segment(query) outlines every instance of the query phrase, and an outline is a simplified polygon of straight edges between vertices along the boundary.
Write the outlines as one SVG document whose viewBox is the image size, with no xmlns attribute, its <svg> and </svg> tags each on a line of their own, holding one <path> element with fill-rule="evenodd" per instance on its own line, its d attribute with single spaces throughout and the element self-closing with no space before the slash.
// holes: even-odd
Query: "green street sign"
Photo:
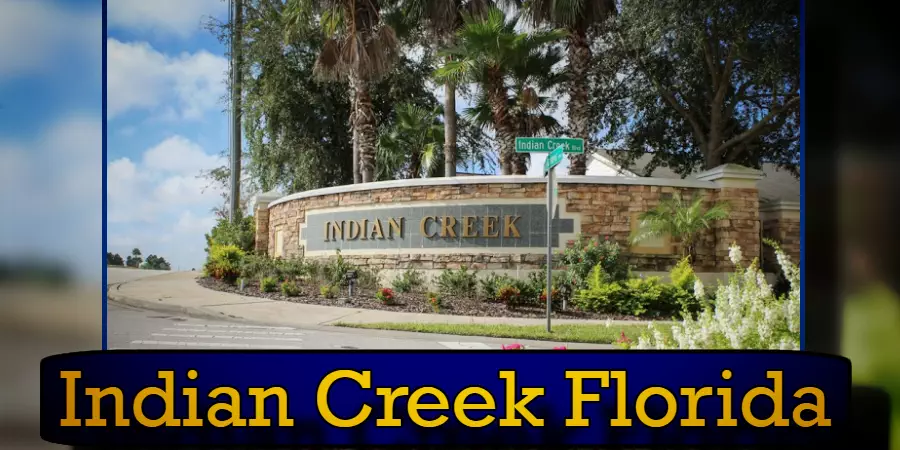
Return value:
<svg viewBox="0 0 900 450">
<path fill-rule="evenodd" d="M 563 160 L 564 154 L 564 146 L 560 145 L 553 151 L 548 155 L 545 161 L 544 168 L 544 172 L 545 174 L 550 170 L 559 164 Z"/>
<path fill-rule="evenodd" d="M 516 153 L 547 153 L 552 151 L 561 145 L 565 148 L 564 153 L 584 153 L 584 143 L 583 139 L 565 138 L 549 138 L 545 137 L 537 138 L 531 138 L 517 137 L 515 143 Z"/>
</svg>

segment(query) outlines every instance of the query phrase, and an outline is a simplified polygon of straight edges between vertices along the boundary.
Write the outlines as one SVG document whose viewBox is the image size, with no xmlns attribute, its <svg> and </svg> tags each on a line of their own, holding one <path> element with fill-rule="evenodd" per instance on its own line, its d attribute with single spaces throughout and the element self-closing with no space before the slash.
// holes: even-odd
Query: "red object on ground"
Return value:
<svg viewBox="0 0 900 450">
<path fill-rule="evenodd" d="M 523 350 L 524 348 L 525 347 L 520 344 L 516 343 L 517 344 L 503 345 L 502 344 L 502 349 L 505 350 Z"/>
<path fill-rule="evenodd" d="M 554 347 L 554 350 L 567 350 L 567 347 L 565 346 L 557 346 L 559 347 Z"/>
</svg>

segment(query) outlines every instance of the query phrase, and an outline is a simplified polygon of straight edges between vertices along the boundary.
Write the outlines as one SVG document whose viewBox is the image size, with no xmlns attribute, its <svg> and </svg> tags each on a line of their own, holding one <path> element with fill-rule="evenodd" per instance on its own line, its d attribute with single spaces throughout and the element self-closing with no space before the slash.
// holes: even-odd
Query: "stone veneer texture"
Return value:
<svg viewBox="0 0 900 450">
<path fill-rule="evenodd" d="M 789 256 L 794 264 L 799 265 L 801 249 L 800 240 L 800 220 L 793 218 L 774 218 L 763 221 L 763 236 L 778 242 L 783 251 Z M 778 265 L 774 250 L 768 246 L 764 246 L 763 253 L 763 267 L 765 271 L 778 273 L 781 269 Z"/>
<path fill-rule="evenodd" d="M 717 223 L 700 237 L 696 250 L 695 269 L 699 272 L 731 271 L 727 248 L 734 242 L 740 243 L 748 260 L 758 256 L 760 249 L 759 206 L 757 190 L 741 188 L 687 188 L 660 186 L 562 183 L 558 185 L 560 200 L 567 213 L 578 213 L 582 219 L 580 231 L 584 236 L 610 237 L 626 248 L 636 215 L 655 207 L 664 196 L 679 192 L 684 196 L 702 195 L 709 204 L 723 199 L 731 205 L 731 218 Z M 391 203 L 401 206 L 409 202 L 484 199 L 486 205 L 492 199 L 534 199 L 537 204 L 546 199 L 544 183 L 511 183 L 473 184 L 463 185 L 414 186 L 386 188 L 316 196 L 287 201 L 270 207 L 266 218 L 268 254 L 275 254 L 275 230 L 282 230 L 284 257 L 299 254 L 299 228 L 306 218 L 306 210 Z M 373 268 L 410 268 L 435 269 L 456 268 L 462 265 L 480 269 L 538 269 L 545 259 L 545 251 L 538 249 L 528 254 L 492 253 L 490 249 L 461 249 L 457 254 L 418 254 L 415 249 L 393 250 L 392 254 L 366 255 L 344 255 L 348 261 Z M 678 260 L 676 255 L 633 253 L 629 256 L 637 271 L 668 271 Z"/>
</svg>

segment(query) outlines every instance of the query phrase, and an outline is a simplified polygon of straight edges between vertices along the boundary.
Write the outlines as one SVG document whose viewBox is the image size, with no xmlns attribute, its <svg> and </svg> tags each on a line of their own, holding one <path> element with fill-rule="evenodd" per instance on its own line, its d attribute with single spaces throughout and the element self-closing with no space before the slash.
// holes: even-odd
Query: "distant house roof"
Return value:
<svg viewBox="0 0 900 450">
<path fill-rule="evenodd" d="M 798 202 L 800 197 L 800 180 L 789 172 L 769 163 L 765 163 L 762 168 L 765 177 L 758 182 L 760 202 L 776 201 L 781 200 Z M 593 160 L 588 164 L 616 172 L 623 176 L 644 176 L 644 170 L 654 156 L 649 153 L 640 158 L 628 168 L 624 168 L 614 162 L 610 156 L 607 150 L 599 150 L 593 154 Z M 666 167 L 657 167 L 649 176 L 659 178 L 683 178 L 679 175 Z M 694 177 L 689 175 L 689 179 Z M 589 166 L 589 175 L 591 171 Z"/>
</svg>

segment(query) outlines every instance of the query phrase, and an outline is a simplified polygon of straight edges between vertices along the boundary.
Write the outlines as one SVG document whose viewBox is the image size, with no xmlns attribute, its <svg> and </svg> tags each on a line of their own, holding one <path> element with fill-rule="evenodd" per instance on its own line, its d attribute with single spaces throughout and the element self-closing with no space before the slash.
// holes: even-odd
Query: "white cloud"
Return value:
<svg viewBox="0 0 900 450">
<path fill-rule="evenodd" d="M 168 138 L 159 144 L 146 151 L 143 156 L 143 163 L 148 169 L 185 174 L 196 174 L 202 170 L 207 170 L 217 167 L 221 162 L 221 157 L 205 153 L 202 147 L 182 136 L 177 135 Z"/>
<path fill-rule="evenodd" d="M 22 183 L 31 167 L 26 151 L 20 147 L 10 144 L 5 145 L 0 145 L 0 191 L 7 192 L 13 192 L 13 189 L 19 187 Z"/>
<path fill-rule="evenodd" d="M 186 119 L 202 119 L 205 113 L 220 109 L 219 102 L 226 90 L 224 80 L 228 64 L 225 58 L 203 50 L 193 53 L 183 53 L 174 57 L 161 53 L 145 42 L 130 42 L 126 44 L 110 37 L 107 41 L 107 110 L 110 119 L 131 110 L 142 110 L 165 114 L 168 108 L 174 108 L 170 116 Z"/>
<path fill-rule="evenodd" d="M 116 0 L 109 2 L 107 13 L 108 23 L 114 27 L 118 27 L 140 32 L 148 32 L 158 35 L 173 35 L 183 38 L 189 37 L 193 34 L 202 30 L 202 24 L 206 16 L 215 16 L 227 11 L 227 4 L 221 0 Z"/>
<path fill-rule="evenodd" d="M 167 178 L 158 185 L 153 193 L 155 199 L 161 203 L 169 205 L 189 205 L 206 204 L 211 207 L 215 205 L 220 196 L 216 190 L 208 187 L 208 181 L 195 175 L 193 176 L 174 176 Z"/>
<path fill-rule="evenodd" d="M 221 191 L 198 176 L 201 170 L 220 166 L 226 161 L 221 157 L 206 153 L 200 145 L 182 136 L 175 135 L 166 139 L 144 151 L 136 160 L 123 157 L 110 162 L 107 167 L 107 215 L 109 236 L 107 240 L 109 251 L 122 254 L 137 246 L 146 254 L 161 255 L 176 268 L 187 269 L 200 266 L 205 256 L 203 235 L 215 224 L 215 216 L 210 210 L 221 203 Z"/>
<path fill-rule="evenodd" d="M 175 231 L 181 233 L 202 234 L 207 232 L 216 224 L 216 220 L 212 215 L 200 217 L 196 216 L 190 211 L 184 211 L 175 226 Z"/>
<path fill-rule="evenodd" d="M 181 136 L 173 136 L 152 147 L 144 152 L 139 163 L 123 157 L 110 162 L 107 167 L 108 219 L 111 223 L 121 224 L 136 223 L 169 223 L 189 208 L 197 208 L 205 213 L 220 202 L 220 191 L 206 180 L 199 177 L 201 170 L 217 167 L 225 163 L 222 157 L 205 153 L 201 146 Z"/>
<path fill-rule="evenodd" d="M 31 0 L 0 0 L 0 62 L 0 77 L 32 74 L 52 69 L 66 49 L 75 46 L 80 53 L 87 52 L 91 57 L 100 59 L 102 47 L 100 43 L 102 27 L 99 10 L 86 13 L 71 11 L 51 2 L 39 2 Z"/>
<path fill-rule="evenodd" d="M 63 261 L 81 275 L 99 279 L 100 267 L 95 257 L 101 245 L 102 139 L 102 124 L 100 118 L 82 114 L 71 114 L 46 127 L 37 139 L 0 143 L 0 165 L 10 178 L 3 176 L 4 190 L 15 194 L 0 197 L 0 208 L 7 216 L 17 218 L 0 223 L 0 254 L 37 256 Z M 14 183 L 8 191 L 5 183 Z"/>
</svg>

